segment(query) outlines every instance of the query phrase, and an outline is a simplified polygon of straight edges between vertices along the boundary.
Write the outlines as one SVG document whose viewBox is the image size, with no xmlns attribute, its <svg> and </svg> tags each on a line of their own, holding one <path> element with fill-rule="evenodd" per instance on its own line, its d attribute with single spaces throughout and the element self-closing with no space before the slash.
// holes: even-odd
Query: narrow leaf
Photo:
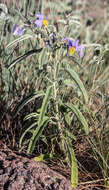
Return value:
<svg viewBox="0 0 109 190">
<path fill-rule="evenodd" d="M 88 125 L 83 115 L 77 107 L 77 106 L 74 105 L 70 103 L 66 103 L 65 105 L 70 109 L 71 109 L 74 114 L 75 112 L 75 114 L 77 117 L 79 121 L 80 121 L 84 128 L 84 130 L 87 136 L 89 134 L 89 130 Z"/>
<path fill-rule="evenodd" d="M 16 39 L 9 44 L 8 44 L 6 48 L 8 49 L 9 48 L 13 48 L 11 47 L 18 43 L 22 41 L 26 40 L 30 38 L 33 38 L 33 36 L 29 34 L 24 34 L 26 35 L 23 35 L 20 37 Z"/>
<path fill-rule="evenodd" d="M 35 122 L 31 124 L 23 133 L 20 138 L 19 145 L 20 149 L 22 144 L 23 139 L 27 132 L 29 132 L 33 127 L 37 125 L 37 122 Z"/>
<path fill-rule="evenodd" d="M 35 112 L 31 113 L 26 116 L 25 115 L 24 121 L 28 120 L 29 119 L 33 118 L 37 119 L 39 116 L 39 114 Z"/>
<path fill-rule="evenodd" d="M 36 92 L 32 94 L 30 94 L 30 95 L 26 97 L 22 100 L 21 101 L 15 108 L 13 112 L 11 112 L 11 115 L 13 115 L 13 117 L 16 117 L 17 113 L 27 104 L 33 100 L 42 96 L 44 96 L 44 92 L 43 91 L 40 91 Z"/>
<path fill-rule="evenodd" d="M 34 55 L 32 54 L 40 53 L 42 50 L 42 48 L 39 49 L 34 49 L 29 51 L 23 55 L 18 57 L 17 59 L 13 60 L 9 66 L 8 65 L 8 69 L 10 69 L 14 66 L 16 66 L 14 65 L 28 57 L 29 56 Z"/>
<path fill-rule="evenodd" d="M 67 136 L 66 141 L 67 148 L 68 154 L 68 158 L 70 162 L 71 170 L 71 183 L 73 188 L 77 187 L 78 183 L 78 169 L 77 162 L 74 151 L 72 147 L 72 144 L 69 138 Z"/>
<path fill-rule="evenodd" d="M 45 95 L 42 105 L 40 112 L 39 121 L 38 122 L 38 126 L 40 126 L 40 125 L 43 120 L 44 115 L 45 117 L 45 111 L 46 113 L 47 106 L 51 93 L 52 87 L 51 86 L 49 87 L 48 88 Z"/>
<path fill-rule="evenodd" d="M 82 82 L 77 73 L 73 70 L 69 69 L 65 69 L 65 70 L 75 82 L 77 84 L 81 91 L 84 97 L 86 103 L 88 103 L 88 96 L 84 86 Z"/>
<path fill-rule="evenodd" d="M 40 52 L 39 61 L 39 69 L 43 69 L 43 65 L 47 64 L 47 51 L 46 53 L 47 49 L 45 48 L 44 47 L 41 53 Z"/>
<path fill-rule="evenodd" d="M 42 132 L 44 128 L 47 124 L 49 120 L 49 117 L 44 117 L 42 123 L 38 126 L 34 132 L 29 144 L 28 148 L 27 153 L 32 153 L 35 147 L 35 145 L 38 139 L 42 133 Z"/>
<path fill-rule="evenodd" d="M 42 133 L 42 132 L 44 128 L 48 122 L 49 118 L 46 116 L 45 115 L 47 108 L 47 107 L 51 93 L 52 88 L 50 85 L 47 90 L 43 101 L 40 113 L 38 122 L 38 126 L 35 131 L 30 141 L 27 152 L 29 153 L 33 153 L 32 152 L 34 149 L 36 142 Z"/>
</svg>

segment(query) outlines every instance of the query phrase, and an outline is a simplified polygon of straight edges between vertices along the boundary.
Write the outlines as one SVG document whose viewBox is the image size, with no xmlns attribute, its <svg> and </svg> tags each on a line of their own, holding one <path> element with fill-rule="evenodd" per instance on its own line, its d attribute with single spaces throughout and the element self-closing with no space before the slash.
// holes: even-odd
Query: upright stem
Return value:
<svg viewBox="0 0 109 190">
<path fill-rule="evenodd" d="M 59 116 L 58 115 L 59 113 L 57 99 L 57 91 L 56 82 L 57 84 L 56 79 L 56 65 L 54 62 L 53 75 L 53 89 L 54 93 L 53 91 L 55 104 L 56 112 L 56 118 L 59 123 L 60 123 L 59 120 Z"/>
<path fill-rule="evenodd" d="M 59 111 L 57 99 L 57 83 L 56 78 L 57 80 L 56 72 L 57 68 L 56 70 L 56 65 L 54 62 L 53 75 L 53 82 L 54 80 L 53 85 L 53 89 L 54 93 L 53 91 L 55 104 L 56 117 L 58 128 L 60 135 L 60 142 L 61 140 L 60 144 L 61 146 L 59 147 L 63 150 L 61 151 L 64 151 L 64 137 L 62 131 L 62 127 L 60 121 L 59 115 Z"/>
</svg>

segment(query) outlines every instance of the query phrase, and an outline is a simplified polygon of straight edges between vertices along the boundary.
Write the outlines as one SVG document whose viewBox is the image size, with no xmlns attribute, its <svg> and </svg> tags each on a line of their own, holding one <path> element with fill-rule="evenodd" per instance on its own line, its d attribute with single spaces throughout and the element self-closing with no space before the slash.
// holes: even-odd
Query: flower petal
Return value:
<svg viewBox="0 0 109 190">
<path fill-rule="evenodd" d="M 72 46 L 76 48 L 78 47 L 79 40 L 75 40 L 77 41 L 72 41 Z"/>
<path fill-rule="evenodd" d="M 75 52 L 76 50 L 77 54 L 79 52 L 80 53 L 80 57 L 83 57 L 83 52 L 84 46 L 83 45 L 79 46 L 78 47 L 79 41 L 79 40 L 72 41 L 70 38 L 66 38 L 62 39 L 67 43 L 67 46 L 69 50 L 69 53 L 73 55 Z"/>
<path fill-rule="evenodd" d="M 21 35 L 22 35 L 22 34 L 25 29 L 24 28 L 20 28 L 18 31 L 18 34 Z"/>
<path fill-rule="evenodd" d="M 15 25 L 13 29 L 13 35 L 16 35 L 14 36 L 19 35 L 21 36 L 24 30 L 25 30 L 22 26 L 22 28 L 19 27 L 21 26 Z"/>
<path fill-rule="evenodd" d="M 13 29 L 13 35 L 17 35 L 18 27 L 18 25 L 15 25 Z"/>
<path fill-rule="evenodd" d="M 40 13 L 39 14 L 38 12 L 37 19 L 42 20 L 44 19 L 44 15 Z"/>
<path fill-rule="evenodd" d="M 33 23 L 36 25 L 40 27 L 42 26 L 42 24 L 43 20 L 39 20 L 35 19 L 37 20 Z"/>
<path fill-rule="evenodd" d="M 77 53 L 79 50 L 80 54 L 80 58 L 84 57 L 83 56 L 83 52 L 84 46 L 82 44 L 80 47 L 79 45 L 76 49 Z"/>
</svg>

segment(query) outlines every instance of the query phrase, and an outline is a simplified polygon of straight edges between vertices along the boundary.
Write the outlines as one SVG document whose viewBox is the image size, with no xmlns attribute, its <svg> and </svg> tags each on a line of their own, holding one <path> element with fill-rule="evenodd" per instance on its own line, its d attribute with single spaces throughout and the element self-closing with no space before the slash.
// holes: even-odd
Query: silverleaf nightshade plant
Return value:
<svg viewBox="0 0 109 190">
<path fill-rule="evenodd" d="M 42 74 L 38 76 L 42 78 L 42 83 L 38 89 L 29 97 L 24 98 L 16 107 L 12 113 L 16 117 L 17 113 L 27 104 L 34 99 L 40 102 L 40 98 L 43 102 L 39 104 L 40 112 L 31 113 L 24 118 L 29 124 L 27 128 L 22 133 L 19 144 L 20 148 L 25 145 L 25 137 L 27 133 L 31 136 L 26 143 L 27 145 L 27 152 L 31 154 L 34 150 L 38 139 L 43 139 L 43 135 L 49 145 L 51 142 L 50 148 L 48 153 L 55 155 L 57 145 L 59 150 L 60 156 L 64 155 L 65 160 L 70 165 L 71 169 L 71 181 L 72 187 L 76 187 L 78 183 L 78 169 L 77 162 L 74 151 L 72 145 L 72 140 L 74 140 L 72 134 L 72 120 L 76 117 L 81 124 L 86 135 L 87 136 L 89 132 L 87 121 L 82 113 L 76 105 L 70 101 L 67 88 L 69 86 L 74 87 L 74 83 L 76 84 L 79 91 L 80 91 L 86 104 L 88 103 L 88 96 L 82 81 L 81 80 L 71 64 L 69 64 L 69 55 L 73 57 L 74 56 L 79 58 L 80 60 L 83 55 L 84 46 L 79 44 L 79 40 L 74 40 L 70 37 L 63 36 L 59 36 L 54 25 L 52 31 L 48 24 L 48 21 L 44 19 L 44 15 L 42 13 L 38 13 L 35 21 L 29 26 L 32 32 L 33 32 L 34 40 L 38 41 L 37 49 L 33 49 L 37 57 L 39 56 L 39 69 Z M 23 37 L 23 32 L 25 28 L 15 25 L 13 31 L 13 35 L 15 36 L 19 35 Z M 24 59 L 31 54 L 28 55 L 28 51 L 24 56 Z M 23 54 L 21 58 L 17 58 L 17 60 L 23 60 Z M 26 25 L 26 33 L 29 32 Z M 37 156 L 34 160 L 38 160 Z M 16 63 L 16 59 L 13 63 L 15 62 L 14 67 Z M 73 92 L 72 97 L 73 99 Z"/>
</svg>

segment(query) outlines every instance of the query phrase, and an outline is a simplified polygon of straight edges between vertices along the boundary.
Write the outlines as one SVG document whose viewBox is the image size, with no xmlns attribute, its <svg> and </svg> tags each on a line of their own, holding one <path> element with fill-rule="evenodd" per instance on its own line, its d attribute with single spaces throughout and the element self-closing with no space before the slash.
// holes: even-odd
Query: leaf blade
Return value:
<svg viewBox="0 0 109 190">
<path fill-rule="evenodd" d="M 72 145 L 72 144 L 68 137 L 66 139 L 67 150 L 68 152 L 68 157 L 70 162 L 71 170 L 71 184 L 73 188 L 77 187 L 78 183 L 78 167 L 77 162 L 74 151 Z"/>
<path fill-rule="evenodd" d="M 11 48 L 16 44 L 19 42 L 26 40 L 30 38 L 33 38 L 33 36 L 29 34 L 24 34 L 26 35 L 23 35 L 20 37 L 16 39 L 7 45 L 6 49 Z"/>
<path fill-rule="evenodd" d="M 64 71 L 66 71 L 75 82 L 77 84 L 81 91 L 84 97 L 85 102 L 88 103 L 88 96 L 84 86 L 82 82 L 77 73 L 73 70 L 69 69 L 65 69 Z"/>
<path fill-rule="evenodd" d="M 88 125 L 83 115 L 77 107 L 77 106 L 74 105 L 70 103 L 66 103 L 65 105 L 73 111 L 83 126 L 84 128 L 84 130 L 87 136 L 89 134 L 89 130 Z"/>
<path fill-rule="evenodd" d="M 17 114 L 26 104 L 27 104 L 33 100 L 42 96 L 44 96 L 44 92 L 43 91 L 40 91 L 36 92 L 32 94 L 30 94 L 30 95 L 26 97 L 22 100 L 21 101 L 15 108 L 13 112 L 11 112 L 11 116 L 12 114 L 15 118 Z"/>
<path fill-rule="evenodd" d="M 45 126 L 49 120 L 49 117 L 45 116 L 46 111 L 48 102 L 50 97 L 51 93 L 52 86 L 49 86 L 47 89 L 44 99 L 42 105 L 40 113 L 38 122 L 38 126 L 35 131 L 30 141 L 28 148 L 27 153 L 32 153 L 32 152 L 34 149 L 36 142 L 41 134 Z"/>
</svg>

